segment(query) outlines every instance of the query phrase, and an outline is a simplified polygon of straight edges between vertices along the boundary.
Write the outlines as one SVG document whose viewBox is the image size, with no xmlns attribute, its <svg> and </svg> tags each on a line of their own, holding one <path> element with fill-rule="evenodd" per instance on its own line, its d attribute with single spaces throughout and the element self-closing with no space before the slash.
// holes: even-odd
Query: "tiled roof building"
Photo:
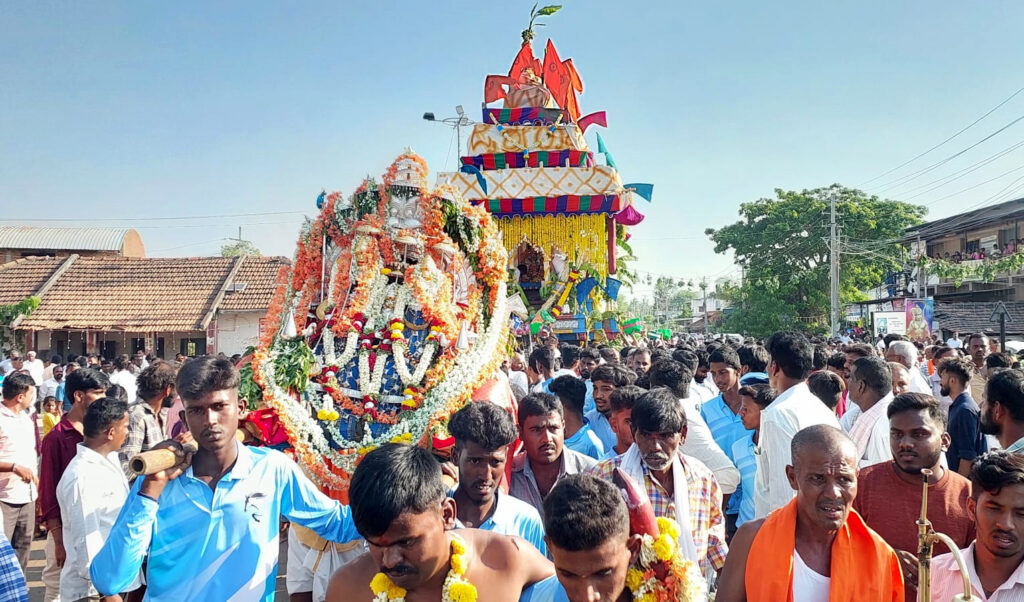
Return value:
<svg viewBox="0 0 1024 602">
<path fill-rule="evenodd" d="M 0 265 L 0 305 L 14 304 L 33 294 L 42 300 L 37 310 L 12 322 L 13 329 L 30 333 L 27 348 L 47 350 L 59 354 L 99 352 L 106 356 L 132 352 L 141 346 L 167 358 L 180 351 L 190 355 L 211 352 L 239 353 L 258 338 L 259 322 L 269 305 L 280 268 L 289 262 L 283 257 L 205 257 L 171 258 L 84 257 L 74 254 L 67 257 L 31 257 Z"/>
</svg>

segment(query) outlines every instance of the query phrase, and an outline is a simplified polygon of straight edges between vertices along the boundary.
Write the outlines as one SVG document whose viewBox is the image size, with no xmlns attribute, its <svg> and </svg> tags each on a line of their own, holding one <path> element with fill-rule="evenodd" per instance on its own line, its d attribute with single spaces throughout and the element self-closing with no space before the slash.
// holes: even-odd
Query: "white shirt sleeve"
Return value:
<svg viewBox="0 0 1024 602">
<path fill-rule="evenodd" d="M 90 579 L 89 571 L 92 557 L 97 553 L 103 542 L 89 553 L 89 520 L 92 513 L 86 487 L 82 487 L 82 476 L 76 473 L 77 464 L 65 472 L 58 485 L 57 497 L 61 512 L 63 536 L 65 542 L 75 542 L 73 546 L 66 545 L 67 557 L 62 572 L 67 572 L 79 579 Z M 80 546 L 85 546 L 86 550 L 84 554 Z"/>
<path fill-rule="evenodd" d="M 863 456 L 859 462 L 858 468 L 862 468 L 876 464 L 887 462 L 893 459 L 892 450 L 889 435 L 889 422 L 887 416 L 880 416 L 876 422 L 871 433 Z"/>
<path fill-rule="evenodd" d="M 691 456 L 698 459 L 712 471 L 723 494 L 731 494 L 738 488 L 741 474 L 714 440 L 709 428 L 698 412 L 691 412 L 687 409 L 687 436 L 680 448 L 683 454 Z"/>
<path fill-rule="evenodd" d="M 755 518 L 765 518 L 771 511 L 783 506 L 790 501 L 795 494 L 789 483 L 785 470 L 791 459 L 790 446 L 793 434 L 774 412 L 767 415 L 763 414 L 759 437 L 760 455 L 755 483 Z"/>
</svg>

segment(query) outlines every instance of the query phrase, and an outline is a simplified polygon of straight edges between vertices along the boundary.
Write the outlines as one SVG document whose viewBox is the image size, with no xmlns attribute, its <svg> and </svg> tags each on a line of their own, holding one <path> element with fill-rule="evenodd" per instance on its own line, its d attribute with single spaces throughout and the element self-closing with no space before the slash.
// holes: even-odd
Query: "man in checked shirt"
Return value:
<svg viewBox="0 0 1024 602">
<path fill-rule="evenodd" d="M 127 438 L 119 454 L 122 467 L 129 481 L 133 482 L 136 476 L 128 466 L 129 460 L 140 452 L 148 451 L 168 438 L 165 427 L 166 417 L 162 411 L 165 400 L 172 400 L 175 390 L 175 379 L 178 372 L 173 365 L 167 362 L 159 361 L 150 365 L 141 372 L 136 380 L 139 400 L 129 404 L 129 430 Z M 178 442 L 184 443 L 192 439 L 189 437 Z"/>
<path fill-rule="evenodd" d="M 591 469 L 590 473 L 610 481 L 615 468 L 620 467 L 637 483 L 642 482 L 652 503 L 655 515 L 672 519 L 682 526 L 689 526 L 692 543 L 697 561 L 703 572 L 721 570 L 728 550 L 725 538 L 724 517 L 722 513 L 722 494 L 711 470 L 698 460 L 681 452 L 680 448 L 687 435 L 687 412 L 668 388 L 656 388 L 642 395 L 636 402 L 631 414 L 634 443 L 624 454 L 602 462 Z"/>
</svg>

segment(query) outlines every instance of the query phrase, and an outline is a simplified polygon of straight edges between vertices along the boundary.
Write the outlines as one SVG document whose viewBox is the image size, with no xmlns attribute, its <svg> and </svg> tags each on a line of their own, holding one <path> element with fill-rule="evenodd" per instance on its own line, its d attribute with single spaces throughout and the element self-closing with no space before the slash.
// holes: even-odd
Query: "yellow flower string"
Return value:
<svg viewBox="0 0 1024 602">
<path fill-rule="evenodd" d="M 629 568 L 626 575 L 626 583 L 635 602 L 695 602 L 706 599 L 706 584 L 697 565 L 682 556 L 677 541 L 680 531 L 679 525 L 671 518 L 657 517 L 658 536 L 644 535 L 641 545 L 641 550 L 635 565 Z M 663 575 L 662 579 L 657 578 L 659 574 Z"/>
<path fill-rule="evenodd" d="M 451 544 L 451 551 L 450 568 L 444 583 L 442 593 L 442 602 L 476 602 L 478 594 L 476 588 L 464 576 L 468 566 L 465 543 L 461 538 L 453 534 Z M 374 602 L 405 602 L 406 590 L 396 585 L 383 573 L 378 573 L 371 579 L 370 587 L 374 595 Z"/>
</svg>

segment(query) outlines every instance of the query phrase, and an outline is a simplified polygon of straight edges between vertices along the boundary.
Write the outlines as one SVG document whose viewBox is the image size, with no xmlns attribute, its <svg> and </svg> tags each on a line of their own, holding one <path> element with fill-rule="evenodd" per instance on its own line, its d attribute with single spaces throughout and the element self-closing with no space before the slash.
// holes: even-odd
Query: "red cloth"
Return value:
<svg viewBox="0 0 1024 602">
<path fill-rule="evenodd" d="M 850 511 L 845 524 L 838 531 L 831 547 L 829 602 L 904 602 L 904 584 L 899 562 L 893 549 L 868 527 L 855 511 Z M 797 512 L 797 498 L 785 506 L 771 513 L 760 528 L 750 547 L 744 580 L 747 602 L 793 602 L 792 580 Z"/>
<path fill-rule="evenodd" d="M 837 405 L 835 412 L 837 417 L 840 418 L 846 413 L 848 404 L 848 391 L 844 390 Z"/>
<path fill-rule="evenodd" d="M 853 506 L 869 526 L 889 543 L 895 549 L 916 553 L 918 533 L 916 522 L 920 516 L 921 485 L 908 483 L 897 476 L 894 462 L 886 462 L 860 469 L 858 477 L 858 493 Z M 930 484 L 928 495 L 928 517 L 936 531 L 949 535 L 960 549 L 966 548 L 975 538 L 975 524 L 972 516 L 967 510 L 967 500 L 971 494 L 971 482 L 948 468 L 938 482 Z M 938 555 L 950 551 L 940 542 L 936 542 L 934 554 Z"/>
<path fill-rule="evenodd" d="M 56 493 L 56 488 L 67 466 L 77 453 L 77 444 L 83 441 L 83 436 L 74 427 L 65 415 L 43 439 L 42 444 L 39 484 L 39 494 L 38 503 L 41 521 L 52 519 L 60 520 L 61 516 Z"/>
</svg>

